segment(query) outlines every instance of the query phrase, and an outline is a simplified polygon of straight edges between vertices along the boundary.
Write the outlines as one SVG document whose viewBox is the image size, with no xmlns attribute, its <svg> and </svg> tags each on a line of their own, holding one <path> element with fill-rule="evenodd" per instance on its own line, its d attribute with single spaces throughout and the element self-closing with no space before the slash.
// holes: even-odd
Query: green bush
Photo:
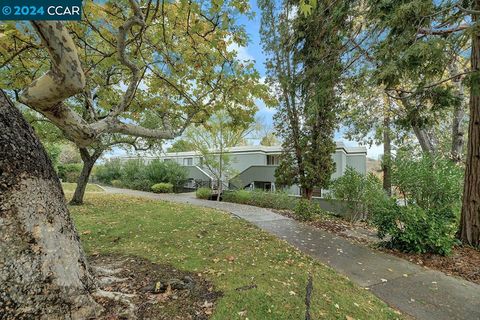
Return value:
<svg viewBox="0 0 480 320">
<path fill-rule="evenodd" d="M 294 211 L 295 215 L 299 220 L 304 221 L 310 221 L 316 216 L 326 214 L 324 210 L 320 208 L 319 204 L 313 201 L 304 199 L 300 199 L 300 200 L 296 202 L 296 205 Z"/>
<path fill-rule="evenodd" d="M 151 191 L 151 188 L 153 184 L 150 180 L 146 179 L 140 179 L 131 181 L 128 182 L 124 182 L 126 188 L 143 191 Z"/>
<path fill-rule="evenodd" d="M 172 184 L 174 189 L 176 192 L 180 191 L 187 179 L 187 175 L 188 175 L 186 168 L 173 161 L 169 161 L 167 162 L 163 162 L 166 168 L 166 174 L 165 179 L 161 182 L 168 182 Z"/>
<path fill-rule="evenodd" d="M 228 202 L 232 202 L 245 204 L 262 207 L 269 208 L 284 210 L 294 210 L 296 203 L 299 200 L 283 192 L 273 192 L 257 191 L 238 190 L 234 191 L 225 192 L 223 196 L 223 200 Z"/>
<path fill-rule="evenodd" d="M 174 192 L 180 190 L 186 180 L 187 172 L 185 168 L 174 162 L 163 162 L 159 160 L 154 160 L 147 164 L 141 159 L 133 159 L 123 162 L 118 159 L 107 162 L 103 165 L 95 167 L 96 178 L 101 182 L 111 185 L 113 180 L 121 180 L 124 187 L 137 190 L 150 191 L 152 186 L 159 183 L 171 183 Z"/>
<path fill-rule="evenodd" d="M 120 180 L 111 180 L 111 184 L 113 187 L 122 188 L 124 187 L 124 185 L 122 181 Z"/>
<path fill-rule="evenodd" d="M 455 233 L 457 229 L 457 224 L 454 220 L 449 219 L 435 211 L 428 209 L 423 209 L 417 205 L 399 206 L 393 198 L 390 201 L 378 206 L 377 210 L 372 219 L 373 224 L 378 227 L 378 234 L 381 239 L 389 235 L 391 239 L 385 244 L 389 247 L 398 249 L 405 252 L 428 253 L 436 253 L 444 255 L 450 254 L 452 247 L 457 241 L 455 238 Z"/>
<path fill-rule="evenodd" d="M 62 179 L 63 182 L 76 183 L 79 177 L 82 170 L 83 164 L 81 163 L 74 163 L 70 164 L 59 164 L 58 167 L 58 175 L 60 179 Z"/>
<path fill-rule="evenodd" d="M 156 193 L 172 193 L 173 191 L 173 185 L 170 183 L 157 183 L 159 184 L 154 184 L 151 188 L 152 191 Z"/>
<path fill-rule="evenodd" d="M 367 219 L 369 214 L 372 210 L 372 207 L 379 201 L 381 201 L 387 197 L 386 193 L 384 192 L 380 181 L 375 175 L 371 173 L 364 175 L 356 171 L 352 167 L 347 167 L 344 175 L 334 180 L 331 185 L 328 197 L 345 201 L 350 211 L 350 219 L 354 221 Z"/>
<path fill-rule="evenodd" d="M 166 162 L 161 161 L 157 159 L 150 162 L 150 163 L 146 165 L 145 172 L 146 178 L 150 180 L 150 181 L 163 182 L 167 181 L 167 169 Z"/>
<path fill-rule="evenodd" d="M 122 165 L 121 160 L 115 159 L 113 160 L 108 160 L 105 164 L 94 167 L 95 178 L 100 182 L 107 184 L 111 184 L 113 180 L 120 180 L 122 173 Z"/>
<path fill-rule="evenodd" d="M 388 235 L 392 238 L 388 241 L 388 246 L 409 252 L 449 254 L 456 241 L 455 234 L 458 224 L 458 219 L 461 203 L 462 169 L 447 159 L 424 156 L 420 158 L 415 158 L 407 154 L 400 152 L 392 163 L 392 181 L 403 198 L 404 205 L 399 205 L 394 198 L 379 202 L 374 206 L 372 222 L 376 225 L 380 237 L 384 238 Z"/>
<path fill-rule="evenodd" d="M 251 204 L 251 192 L 246 190 L 238 190 L 234 191 L 228 191 L 224 192 L 222 197 L 223 201 L 236 203 L 245 204 Z"/>
<path fill-rule="evenodd" d="M 392 182 L 408 204 L 416 204 L 422 208 L 437 211 L 449 211 L 452 217 L 457 214 L 453 213 L 459 211 L 461 205 L 461 201 L 463 181 L 463 171 L 461 167 L 449 160 L 437 157 L 424 156 L 420 158 L 414 158 L 407 153 L 399 152 L 392 165 Z"/>
<path fill-rule="evenodd" d="M 146 166 L 143 160 L 139 159 L 133 159 L 125 161 L 123 164 L 122 162 L 121 173 L 121 179 L 124 183 L 127 188 L 146 191 L 150 191 L 150 187 L 155 183 L 160 181 L 152 182 L 148 177 Z"/>
<path fill-rule="evenodd" d="M 209 188 L 200 188 L 196 190 L 196 197 L 200 199 L 203 199 L 208 200 L 212 195 L 212 190 Z"/>
</svg>

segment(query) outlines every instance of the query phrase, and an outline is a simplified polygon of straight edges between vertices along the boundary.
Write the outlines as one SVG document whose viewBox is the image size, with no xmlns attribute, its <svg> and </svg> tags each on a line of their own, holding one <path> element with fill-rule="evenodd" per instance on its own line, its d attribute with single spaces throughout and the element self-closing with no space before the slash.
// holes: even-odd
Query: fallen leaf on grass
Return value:
<svg viewBox="0 0 480 320">
<path fill-rule="evenodd" d="M 246 310 L 243 310 L 237 313 L 239 316 L 244 316 L 248 313 L 247 312 Z"/>
</svg>

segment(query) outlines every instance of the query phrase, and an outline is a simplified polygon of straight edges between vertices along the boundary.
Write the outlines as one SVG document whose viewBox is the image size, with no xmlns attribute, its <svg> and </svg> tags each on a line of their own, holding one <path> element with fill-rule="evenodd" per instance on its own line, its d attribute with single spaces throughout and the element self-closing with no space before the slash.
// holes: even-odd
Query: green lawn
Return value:
<svg viewBox="0 0 480 320">
<path fill-rule="evenodd" d="M 312 273 L 314 287 L 311 307 L 312 319 L 395 319 L 402 318 L 369 292 L 356 286 L 330 269 L 308 257 L 289 245 L 247 223 L 222 212 L 210 209 L 118 195 L 97 194 L 89 193 L 86 198 L 86 205 L 70 207 L 87 253 L 116 253 L 141 256 L 154 262 L 171 264 L 178 268 L 198 273 L 213 282 L 217 290 L 223 291 L 224 296 L 218 300 L 212 319 L 270 319 L 280 320 L 305 319 L 305 290 L 308 274 Z M 237 292 L 235 288 L 255 284 L 257 288 Z"/>
<path fill-rule="evenodd" d="M 64 192 L 74 192 L 76 187 L 76 183 L 69 183 L 63 182 L 62 185 Z M 87 184 L 86 192 L 104 192 L 104 190 L 98 186 L 94 184 Z"/>
</svg>

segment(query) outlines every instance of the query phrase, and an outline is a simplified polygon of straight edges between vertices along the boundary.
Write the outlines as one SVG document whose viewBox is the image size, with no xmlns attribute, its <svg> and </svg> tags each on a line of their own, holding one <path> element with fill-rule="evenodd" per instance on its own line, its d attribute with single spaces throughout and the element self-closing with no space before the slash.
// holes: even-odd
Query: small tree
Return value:
<svg viewBox="0 0 480 320">
<path fill-rule="evenodd" d="M 200 153 L 203 158 L 203 164 L 213 176 L 216 181 L 219 195 L 223 189 L 223 181 L 236 174 L 232 166 L 232 159 L 228 151 L 229 148 L 237 145 L 244 144 L 247 136 L 256 129 L 252 123 L 253 109 L 250 119 L 246 119 L 239 120 L 232 118 L 227 112 L 219 112 L 214 115 L 202 126 L 189 128 L 186 132 L 185 136 L 185 140 L 195 148 L 193 149 Z"/>
</svg>

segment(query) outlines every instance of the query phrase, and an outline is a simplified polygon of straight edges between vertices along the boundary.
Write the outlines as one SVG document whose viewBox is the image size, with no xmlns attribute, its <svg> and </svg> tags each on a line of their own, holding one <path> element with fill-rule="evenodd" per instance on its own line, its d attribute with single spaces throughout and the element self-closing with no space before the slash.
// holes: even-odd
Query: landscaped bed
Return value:
<svg viewBox="0 0 480 320">
<path fill-rule="evenodd" d="M 212 310 L 212 319 L 305 319 L 305 298 L 308 276 L 312 275 L 313 285 L 310 311 L 312 319 L 395 319 L 401 316 L 367 291 L 356 286 L 348 280 L 285 243 L 251 225 L 228 214 L 215 210 L 138 198 L 115 195 L 88 193 L 85 206 L 70 207 L 87 253 L 100 259 L 114 254 L 138 260 L 143 266 L 147 260 L 153 264 L 164 265 L 178 273 L 194 275 L 197 283 L 201 279 L 210 284 L 217 300 L 210 299 L 190 310 Z M 176 302 L 181 303 L 182 292 L 174 292 L 166 296 L 161 292 L 156 300 L 160 305 L 157 319 L 189 319 L 183 315 L 176 312 L 183 309 L 172 307 Z M 162 278 L 180 277 L 176 275 L 162 274 Z M 150 284 L 145 282 L 141 288 Z M 129 274 L 122 273 L 123 278 Z M 137 281 L 134 277 L 129 281 Z M 111 290 L 119 289 L 112 286 Z"/>
</svg>

